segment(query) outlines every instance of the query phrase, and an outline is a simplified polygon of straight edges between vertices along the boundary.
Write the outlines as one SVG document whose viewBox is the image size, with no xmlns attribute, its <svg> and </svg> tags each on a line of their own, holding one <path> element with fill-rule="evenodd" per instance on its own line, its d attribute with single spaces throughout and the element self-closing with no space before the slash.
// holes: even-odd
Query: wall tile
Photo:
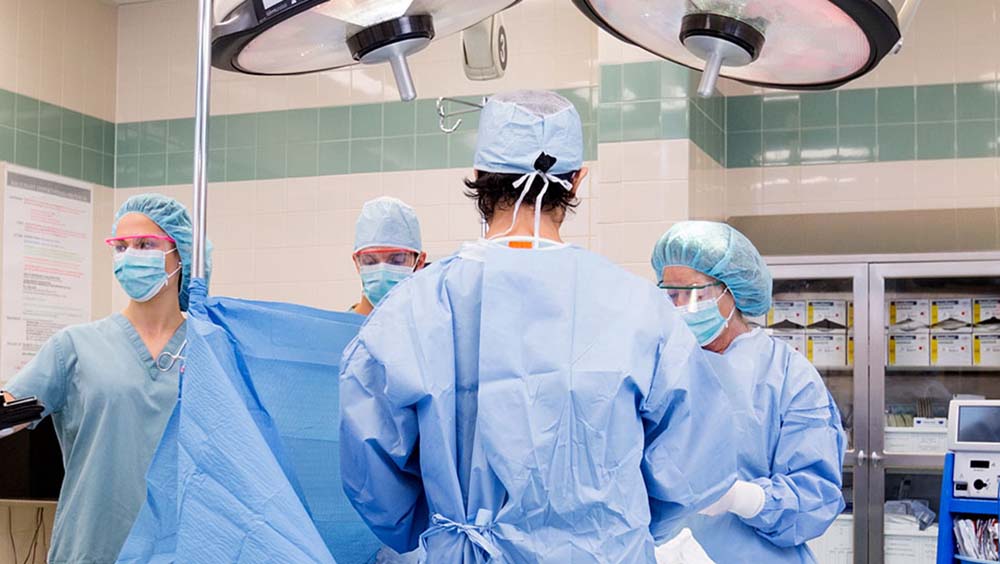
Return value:
<svg viewBox="0 0 1000 564">
<path fill-rule="evenodd" d="M 877 159 L 877 131 L 875 126 L 851 126 L 839 128 L 838 135 L 839 150 L 837 159 L 842 163 L 854 163 L 871 162 Z"/>
<path fill-rule="evenodd" d="M 655 101 L 653 102 L 638 102 L 622 104 L 622 133 L 624 139 L 635 140 L 649 140 L 659 138 L 661 134 L 660 119 L 661 102 Z"/>
<path fill-rule="evenodd" d="M 916 133 L 914 124 L 903 124 L 901 125 L 879 125 L 877 130 L 878 146 L 878 161 L 897 161 L 914 160 L 916 153 Z"/>
<path fill-rule="evenodd" d="M 12 92 L 5 90 L 0 90 L 0 125 L 13 128 L 16 124 L 16 95 Z"/>
<path fill-rule="evenodd" d="M 350 171 L 352 174 L 378 172 L 381 168 L 381 159 L 382 139 L 355 139 L 350 142 L 351 151 L 350 162 Z"/>
<path fill-rule="evenodd" d="M 630 64 L 623 66 L 621 99 L 626 102 L 650 100 L 659 100 L 661 96 L 661 78 L 660 73 L 661 65 L 659 61 Z"/>
<path fill-rule="evenodd" d="M 945 123 L 922 123 L 917 125 L 917 158 L 922 160 L 927 159 L 954 159 L 956 155 L 956 130 L 954 121 Z"/>
<path fill-rule="evenodd" d="M 980 83 L 956 84 L 956 102 L 957 119 L 963 120 L 974 119 L 996 119 L 996 102 L 997 82 L 982 82 Z"/>
<path fill-rule="evenodd" d="M 837 92 L 819 92 L 817 93 L 805 93 L 800 95 L 801 113 L 801 125 L 803 128 L 812 127 L 820 127 L 825 128 L 837 126 Z"/>
<path fill-rule="evenodd" d="M 871 125 L 876 123 L 876 92 L 873 88 L 864 90 L 846 90 L 838 92 L 838 124 L 842 126 L 863 125 Z"/>
<path fill-rule="evenodd" d="M 346 174 L 350 172 L 350 141 L 333 141 L 319 143 L 318 170 L 320 175 Z"/>
<path fill-rule="evenodd" d="M 887 124 L 910 123 L 915 122 L 915 89 L 911 85 L 901 87 L 879 88 L 877 92 L 877 124 Z"/>
<path fill-rule="evenodd" d="M 961 121 L 957 123 L 957 157 L 962 158 L 992 157 L 997 155 L 997 141 L 996 122 L 992 120 L 985 120 L 981 121 Z"/>
<path fill-rule="evenodd" d="M 15 157 L 15 130 L 10 127 L 0 126 L 0 161 L 13 161 Z"/>
<path fill-rule="evenodd" d="M 55 140 L 60 140 L 62 135 L 62 109 L 55 105 L 42 102 L 39 107 L 39 135 L 45 137 Z"/>
<path fill-rule="evenodd" d="M 362 105 L 351 106 L 350 110 L 351 120 L 351 139 L 381 137 L 383 125 L 382 104 L 364 104 Z"/>
<path fill-rule="evenodd" d="M 820 164 L 838 162 L 839 147 L 837 133 L 837 129 L 833 127 L 824 127 L 826 128 L 806 129 L 801 130 L 801 164 Z"/>
<path fill-rule="evenodd" d="M 287 177 L 310 177 L 318 175 L 318 162 L 319 144 L 315 142 L 309 142 L 305 143 L 292 143 L 287 146 Z"/>
<path fill-rule="evenodd" d="M 917 86 L 916 91 L 917 122 L 930 122 L 953 121 L 955 117 L 955 105 L 956 101 L 954 84 L 945 84 L 941 85 L 933 85 Z"/>
<path fill-rule="evenodd" d="M 416 129 L 416 104 L 409 102 L 393 102 L 384 105 L 384 136 L 396 136 L 411 135 L 415 133 Z"/>
<path fill-rule="evenodd" d="M 315 108 L 290 110 L 286 113 L 287 129 L 287 141 L 290 143 L 297 143 L 314 142 L 318 141 L 319 135 L 319 110 Z"/>
<path fill-rule="evenodd" d="M 17 131 L 15 139 L 15 155 L 14 162 L 19 165 L 33 168 L 37 166 L 38 160 L 38 136 L 27 132 Z"/>
<path fill-rule="evenodd" d="M 323 108 L 319 110 L 319 140 L 323 141 L 342 140 L 350 139 L 351 124 L 350 115 L 350 107 L 346 106 L 333 107 Z"/>
<path fill-rule="evenodd" d="M 799 99 L 798 95 L 794 94 L 779 94 L 781 95 L 765 96 L 763 99 L 763 130 L 769 130 L 796 129 L 800 126 Z"/>
<path fill-rule="evenodd" d="M 761 97 L 757 96 L 740 96 L 726 98 L 726 122 L 728 131 L 732 132 L 753 131 L 761 130 L 763 126 L 763 101 Z"/>
<path fill-rule="evenodd" d="M 43 171 L 58 174 L 61 172 L 61 145 L 59 141 L 54 140 L 43 137 L 39 139 L 39 158 L 38 167 Z"/>
<path fill-rule="evenodd" d="M 83 149 L 78 146 L 67 144 L 62 144 L 61 151 L 61 156 L 60 173 L 65 176 L 73 178 L 81 178 L 83 166 Z"/>
</svg>

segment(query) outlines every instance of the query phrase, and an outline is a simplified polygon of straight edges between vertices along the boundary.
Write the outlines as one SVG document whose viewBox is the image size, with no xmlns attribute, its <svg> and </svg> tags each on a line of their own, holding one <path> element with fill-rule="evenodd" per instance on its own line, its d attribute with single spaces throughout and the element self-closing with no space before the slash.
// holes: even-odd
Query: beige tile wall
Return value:
<svg viewBox="0 0 1000 564">
<path fill-rule="evenodd" d="M 117 12 L 113 6 L 96 0 L 0 0 L 0 88 L 28 96 L 106 120 L 115 119 Z M 18 564 L 24 561 L 35 530 L 35 505 L 0 505 L 0 549 L 0 563 L 13 562 L 14 550 L 10 541 L 11 536 L 17 549 Z M 96 318 L 110 313 L 110 295 L 107 289 L 111 283 L 110 262 L 102 245 L 95 241 L 95 270 L 93 312 Z M 95 186 L 95 233 L 102 233 L 100 226 L 108 223 L 108 211 L 113 203 L 112 190 Z M 44 532 L 32 563 L 45 563 L 55 508 L 46 505 Z"/>
<path fill-rule="evenodd" d="M 0 0 L 0 88 L 12 91 L 113 122 L 115 114 L 117 13 L 115 7 L 97 0 Z"/>
</svg>

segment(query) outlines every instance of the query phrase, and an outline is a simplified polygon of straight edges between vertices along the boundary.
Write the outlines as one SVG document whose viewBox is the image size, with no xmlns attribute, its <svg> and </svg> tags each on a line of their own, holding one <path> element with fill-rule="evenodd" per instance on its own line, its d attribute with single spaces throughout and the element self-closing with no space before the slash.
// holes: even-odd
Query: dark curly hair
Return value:
<svg viewBox="0 0 1000 564">
<path fill-rule="evenodd" d="M 481 215 L 487 222 L 491 221 L 495 212 L 499 209 L 513 208 L 524 187 L 516 188 L 512 185 L 524 175 L 518 174 L 488 173 L 477 171 L 477 177 L 463 181 L 467 189 L 465 195 L 474 200 Z M 542 212 L 550 212 L 557 209 L 564 212 L 575 209 L 579 204 L 579 200 L 574 194 L 552 181 L 542 200 Z M 544 184 L 541 178 L 535 177 L 522 205 L 533 205 Z M 569 182 L 573 182 L 576 172 L 554 176 Z"/>
</svg>

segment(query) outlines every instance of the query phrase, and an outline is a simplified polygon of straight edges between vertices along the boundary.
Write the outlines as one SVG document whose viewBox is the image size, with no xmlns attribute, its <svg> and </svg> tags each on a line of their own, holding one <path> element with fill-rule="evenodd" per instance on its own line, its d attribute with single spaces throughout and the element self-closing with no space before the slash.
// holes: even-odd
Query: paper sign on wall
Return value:
<svg viewBox="0 0 1000 564">
<path fill-rule="evenodd" d="M 11 378 L 31 359 L 50 336 L 66 326 L 91 321 L 92 251 L 92 190 L 89 185 L 53 175 L 16 167 L 7 167 L 4 181 L 2 260 L 2 301 L 0 329 L 0 385 Z"/>
</svg>

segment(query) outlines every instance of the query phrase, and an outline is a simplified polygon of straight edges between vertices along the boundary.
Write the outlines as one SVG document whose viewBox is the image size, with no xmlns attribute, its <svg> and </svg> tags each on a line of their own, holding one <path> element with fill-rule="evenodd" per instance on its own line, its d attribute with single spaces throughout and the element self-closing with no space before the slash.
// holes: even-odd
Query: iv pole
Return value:
<svg viewBox="0 0 1000 564">
<path fill-rule="evenodd" d="M 208 137 L 210 106 L 211 54 L 211 35 L 213 8 L 212 0 L 199 0 L 195 127 L 193 179 L 193 227 L 192 278 L 204 280 L 206 273 L 207 209 L 207 189 Z"/>
</svg>

